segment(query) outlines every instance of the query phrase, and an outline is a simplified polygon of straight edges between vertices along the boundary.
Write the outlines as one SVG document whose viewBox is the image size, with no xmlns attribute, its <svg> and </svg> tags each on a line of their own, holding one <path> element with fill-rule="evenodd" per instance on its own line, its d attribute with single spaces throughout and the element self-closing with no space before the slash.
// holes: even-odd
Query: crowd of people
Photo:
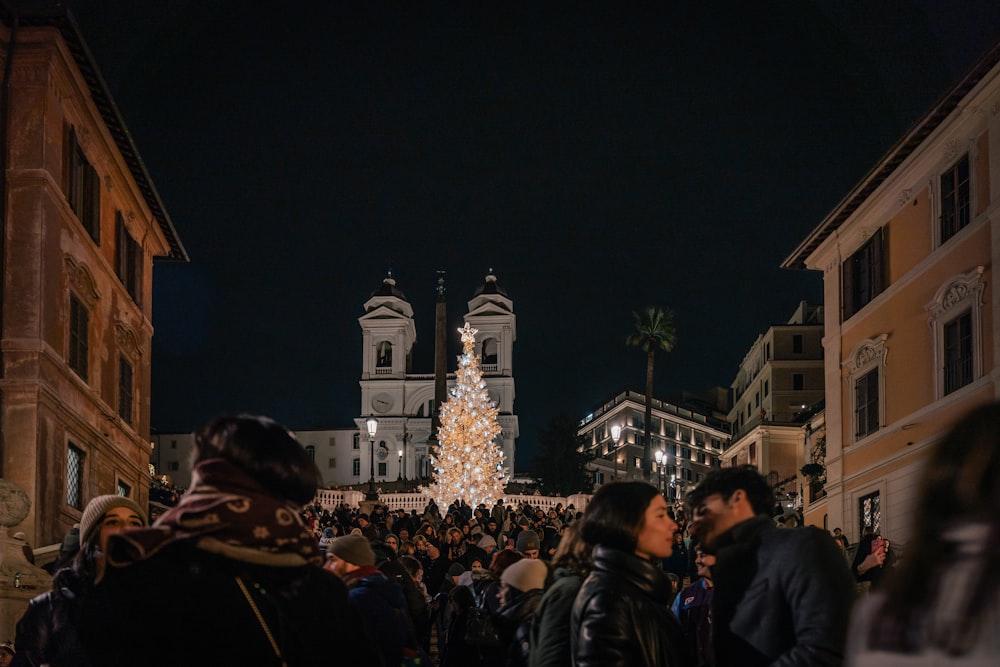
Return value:
<svg viewBox="0 0 1000 667">
<path fill-rule="evenodd" d="M 192 486 L 155 523 L 129 498 L 101 495 L 86 506 L 77 533 L 78 546 L 56 571 L 51 590 L 35 598 L 17 625 L 16 641 L 0 644 L 0 665 L 326 665 L 454 667 L 696 667 L 776 665 L 993 665 L 1000 654 L 998 589 L 1000 582 L 1000 413 L 1000 402 L 972 411 L 930 454 L 920 497 L 919 548 L 897 563 L 887 541 L 874 531 L 863 535 L 852 558 L 844 534 L 775 521 L 773 489 L 753 466 L 714 469 L 686 498 L 684 507 L 671 507 L 654 486 L 638 480 L 601 485 L 585 508 L 454 504 L 443 508 L 430 501 L 422 512 L 373 507 L 368 514 L 344 505 L 328 511 L 311 506 L 321 474 L 289 430 L 264 416 L 218 417 L 196 434 Z M 140 612 L 156 599 L 156 621 Z"/>
</svg>

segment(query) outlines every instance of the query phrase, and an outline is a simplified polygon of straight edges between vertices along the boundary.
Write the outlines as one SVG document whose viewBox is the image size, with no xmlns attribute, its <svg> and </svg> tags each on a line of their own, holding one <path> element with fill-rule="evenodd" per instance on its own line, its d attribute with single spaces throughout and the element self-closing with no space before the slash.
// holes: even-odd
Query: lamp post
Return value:
<svg viewBox="0 0 1000 667">
<path fill-rule="evenodd" d="M 378 424 L 378 420 L 371 415 L 366 421 L 366 426 L 370 442 L 370 470 L 369 489 L 366 495 L 366 500 L 377 500 L 378 496 L 375 490 L 374 469 L 374 445 Z"/>
<path fill-rule="evenodd" d="M 621 425 L 616 424 L 611 426 L 611 436 L 615 446 L 614 451 L 614 479 L 618 480 L 617 468 L 619 443 L 621 439 L 621 435 L 622 429 Z"/>
<path fill-rule="evenodd" d="M 402 464 L 403 450 L 399 448 L 398 452 L 399 464 L 399 472 L 397 477 L 397 481 L 402 481 L 403 477 L 402 472 Z"/>
</svg>

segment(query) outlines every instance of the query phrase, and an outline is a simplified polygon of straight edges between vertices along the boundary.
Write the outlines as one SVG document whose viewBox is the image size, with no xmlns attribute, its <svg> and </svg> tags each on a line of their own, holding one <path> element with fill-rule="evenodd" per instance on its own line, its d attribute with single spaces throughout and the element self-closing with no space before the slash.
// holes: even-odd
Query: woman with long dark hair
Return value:
<svg viewBox="0 0 1000 667">
<path fill-rule="evenodd" d="M 671 585 L 660 565 L 660 560 L 670 556 L 677 527 L 670 515 L 667 503 L 655 487 L 645 482 L 629 481 L 601 485 L 588 505 L 579 526 L 581 539 L 593 546 L 591 571 L 574 600 L 570 634 L 574 667 L 622 666 L 639 667 L 682 667 L 690 663 L 677 619 L 670 610 Z"/>
<path fill-rule="evenodd" d="M 862 599 L 853 613 L 846 663 L 855 667 L 940 664 L 980 666 L 1000 664 L 1000 538 L 1000 401 L 971 410 L 933 449 L 926 463 L 915 512 L 915 531 L 904 559 L 886 577 L 881 589 Z"/>
</svg>

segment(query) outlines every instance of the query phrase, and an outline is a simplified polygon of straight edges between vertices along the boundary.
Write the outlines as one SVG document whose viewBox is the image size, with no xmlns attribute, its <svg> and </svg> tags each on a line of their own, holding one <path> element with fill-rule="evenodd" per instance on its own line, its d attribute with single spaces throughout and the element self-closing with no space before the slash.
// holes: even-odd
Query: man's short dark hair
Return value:
<svg viewBox="0 0 1000 667">
<path fill-rule="evenodd" d="M 748 500 L 755 514 L 771 515 L 775 502 L 774 489 L 752 464 L 723 468 L 714 470 L 707 474 L 701 483 L 687 495 L 686 501 L 691 511 L 710 495 L 719 494 L 726 500 L 735 492 L 742 489 L 747 495 Z"/>
</svg>

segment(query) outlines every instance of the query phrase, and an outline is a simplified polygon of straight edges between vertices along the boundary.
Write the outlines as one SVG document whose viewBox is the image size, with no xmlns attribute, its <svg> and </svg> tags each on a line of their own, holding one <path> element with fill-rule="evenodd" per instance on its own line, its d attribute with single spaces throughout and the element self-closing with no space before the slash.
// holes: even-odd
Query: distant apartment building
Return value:
<svg viewBox="0 0 1000 667">
<path fill-rule="evenodd" d="M 32 545 L 57 544 L 93 497 L 104 494 L 125 495 L 145 505 L 149 492 L 151 352 L 154 260 L 188 261 L 187 254 L 81 34 L 62 3 L 13 9 L 5 2 L 0 9 L 0 58 L 6 59 L 2 119 L 6 122 L 0 154 L 5 180 L 0 215 L 4 276 L 0 309 L 3 354 L 0 411 L 2 478 L 25 491 L 31 507 L 19 527 Z"/>
<path fill-rule="evenodd" d="M 385 278 L 364 304 L 364 313 L 359 318 L 362 334 L 360 390 L 360 410 L 353 426 L 320 430 L 298 430 L 288 423 L 317 464 L 328 488 L 353 485 L 373 480 L 376 485 L 398 481 L 429 480 L 431 473 L 429 442 L 432 432 L 432 417 L 436 410 L 433 373 L 416 374 L 411 371 L 412 351 L 416 338 L 413 308 L 391 274 Z M 484 382 L 499 411 L 498 420 L 502 428 L 499 439 L 509 470 L 514 471 L 518 422 L 514 409 L 513 345 L 516 339 L 516 319 L 512 301 L 491 270 L 469 300 L 464 320 L 477 330 L 475 350 Z M 192 434 L 155 434 L 152 459 L 158 475 L 167 475 L 170 482 L 184 489 L 190 482 L 189 456 L 193 442 Z M 370 437 L 365 422 L 372 416 L 378 423 L 374 437 Z M 454 371 L 446 377 L 449 387 L 454 383 Z"/>
<path fill-rule="evenodd" d="M 725 467 L 752 463 L 780 492 L 798 499 L 798 472 L 801 465 L 802 435 L 801 417 L 814 405 L 822 401 L 824 393 L 823 348 L 823 307 L 802 301 L 786 323 L 774 325 L 758 337 L 744 358 L 732 385 L 732 404 L 728 417 L 733 429 L 732 443 L 720 457 Z"/>
<path fill-rule="evenodd" d="M 583 451 L 595 457 L 588 465 L 596 487 L 614 480 L 645 479 L 645 466 L 649 467 L 651 480 L 676 499 L 682 498 L 684 492 L 701 482 L 705 474 L 719 465 L 719 457 L 730 444 L 729 424 L 707 405 L 699 409 L 678 406 L 656 398 L 652 402 L 651 449 L 653 457 L 648 463 L 643 460 L 645 393 L 624 389 L 604 402 L 581 420 L 577 434 L 583 441 Z M 658 460 L 655 452 L 663 452 Z"/>
<path fill-rule="evenodd" d="M 914 498 L 928 452 L 958 418 L 977 405 L 1000 398 L 1000 296 L 993 273 L 1000 258 L 1000 206 L 995 195 L 1000 189 L 1000 44 L 949 89 L 794 250 L 782 266 L 823 272 L 826 315 L 824 333 L 824 376 L 826 411 L 807 422 L 802 454 L 804 461 L 821 463 L 823 479 L 804 479 L 817 492 L 808 494 L 803 512 L 808 524 L 842 528 L 854 542 L 866 524 L 902 545 L 912 536 Z"/>
</svg>

